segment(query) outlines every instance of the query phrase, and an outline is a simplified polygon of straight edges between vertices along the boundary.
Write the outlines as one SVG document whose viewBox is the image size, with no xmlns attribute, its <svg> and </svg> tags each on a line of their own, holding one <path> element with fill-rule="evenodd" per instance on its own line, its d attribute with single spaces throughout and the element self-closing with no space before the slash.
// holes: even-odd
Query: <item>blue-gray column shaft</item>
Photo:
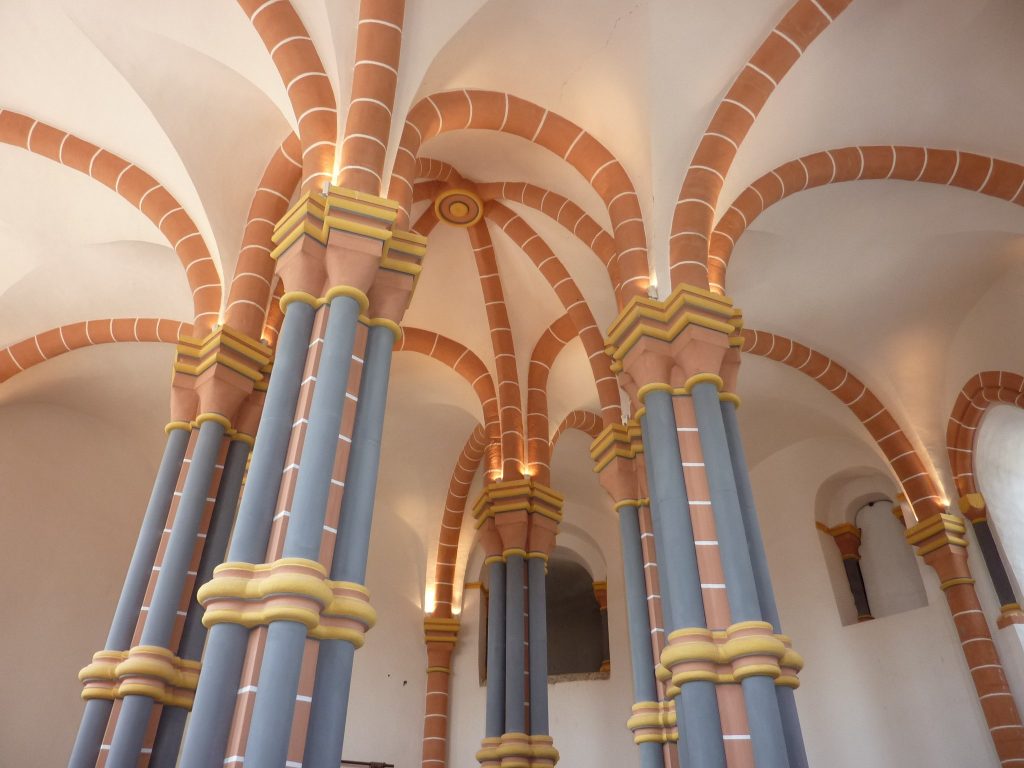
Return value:
<svg viewBox="0 0 1024 768">
<path fill-rule="evenodd" d="M 505 733 L 526 733 L 524 636 L 525 624 L 525 606 L 524 593 L 525 589 L 524 558 L 516 553 L 506 556 L 506 585 L 505 605 L 506 609 L 505 630 L 506 637 L 505 658 Z"/>
<path fill-rule="evenodd" d="M 505 647 L 505 621 L 506 569 L 505 562 L 496 560 L 489 565 L 488 590 L 487 661 L 487 687 L 485 736 L 496 738 L 504 733 Z"/>
<path fill-rule="evenodd" d="M 214 421 L 206 421 L 201 426 L 171 530 L 140 639 L 140 644 L 168 648 L 171 638 L 189 567 L 193 557 L 202 516 L 211 486 L 217 459 L 225 432 L 224 425 Z M 124 697 L 115 729 L 107 762 L 108 768 L 136 768 L 143 742 L 146 726 L 155 701 L 147 696 L 130 695 Z"/>
<path fill-rule="evenodd" d="M 634 505 L 624 505 L 619 508 L 620 540 L 622 551 L 628 631 L 629 636 L 634 698 L 634 702 L 658 702 L 659 698 L 654 670 L 655 666 L 651 638 L 651 629 L 648 611 L 645 575 L 638 510 Z M 640 768 L 663 768 L 664 763 L 662 744 L 647 742 L 638 745 L 640 756 Z"/>
<path fill-rule="evenodd" d="M 671 395 L 667 391 L 655 390 L 645 397 L 646 412 L 642 418 L 642 432 L 656 545 L 659 553 L 659 571 L 666 613 L 666 630 L 668 634 L 678 628 L 706 628 L 706 622 L 689 507 L 683 472 Z M 676 700 L 677 718 L 680 730 L 680 761 L 688 768 L 725 768 L 725 756 L 715 683 L 708 681 L 692 681 L 683 684 Z"/>
<path fill-rule="evenodd" d="M 193 589 L 177 654 L 182 659 L 196 661 L 200 659 L 207 632 L 201 621 L 203 610 L 196 600 L 198 589 L 211 579 L 214 568 L 223 562 L 237 506 L 250 445 L 240 440 L 234 440 L 228 449 Z M 166 706 L 162 709 L 150 761 L 150 768 L 175 768 L 188 711 L 182 707 Z"/>
<path fill-rule="evenodd" d="M 189 439 L 189 430 L 173 429 L 169 434 L 137 540 L 107 638 L 105 646 L 107 650 L 127 650 L 132 639 L 156 556 Z M 69 762 L 69 768 L 93 768 L 97 760 L 113 703 L 107 700 L 94 699 L 86 702 L 83 716 Z"/>
<path fill-rule="evenodd" d="M 714 516 L 721 563 L 733 622 L 763 621 L 740 505 L 724 424 L 717 386 L 711 382 L 699 382 L 691 391 Z M 759 768 L 788 768 L 789 764 L 783 728 L 773 678 L 763 675 L 745 677 L 742 683 L 755 762 Z"/>
<path fill-rule="evenodd" d="M 871 618 L 870 607 L 859 559 L 851 559 L 843 558 L 843 564 L 857 612 L 858 621 Z"/>
<path fill-rule="evenodd" d="M 345 487 L 330 576 L 332 580 L 365 584 L 367 565 L 391 360 L 395 339 L 391 331 L 382 325 L 369 328 L 359 394 L 359 401 L 353 430 L 352 445 L 345 477 Z M 305 768 L 338 768 L 342 755 L 355 647 L 346 640 L 327 640 L 320 643 L 303 763 Z"/>
<path fill-rule="evenodd" d="M 360 310 L 359 304 L 350 296 L 337 296 L 331 302 L 303 448 L 290 517 L 282 549 L 282 557 L 319 560 L 327 503 L 344 407 L 356 329 Z M 307 631 L 306 625 L 291 621 L 273 621 L 268 626 L 266 643 L 244 759 L 249 768 L 281 768 L 286 759 Z"/>
<path fill-rule="evenodd" d="M 293 424 L 315 313 L 311 306 L 297 302 L 288 305 L 281 333 L 251 461 L 249 474 L 227 556 L 227 561 L 257 563 L 264 560 Z M 220 768 L 223 763 L 249 632 L 245 627 L 235 624 L 218 624 L 210 629 L 190 725 L 183 747 L 181 765 L 197 768 Z"/>
<path fill-rule="evenodd" d="M 530 671 L 530 731 L 532 735 L 549 735 L 548 686 L 546 600 L 546 561 L 542 558 L 532 557 L 528 561 L 529 649 Z"/>
<path fill-rule="evenodd" d="M 783 633 L 759 523 L 739 426 L 735 403 L 722 400 L 721 407 L 727 440 L 740 503 L 740 510 L 744 525 L 749 554 L 754 574 L 758 600 L 764 621 L 771 623 L 776 633 Z M 785 736 L 787 751 L 792 768 L 809 768 L 793 689 L 787 686 L 776 686 L 776 693 Z"/>
</svg>

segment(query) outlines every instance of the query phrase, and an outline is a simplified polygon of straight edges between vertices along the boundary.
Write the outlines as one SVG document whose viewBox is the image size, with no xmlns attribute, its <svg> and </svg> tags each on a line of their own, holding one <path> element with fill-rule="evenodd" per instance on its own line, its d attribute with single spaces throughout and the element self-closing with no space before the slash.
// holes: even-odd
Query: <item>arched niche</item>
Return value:
<svg viewBox="0 0 1024 768">
<path fill-rule="evenodd" d="M 1002 552 L 1009 577 L 1019 595 L 1021 578 L 1024 573 L 1024 410 L 1011 405 L 993 405 L 982 418 L 975 440 L 974 469 L 977 485 L 985 500 L 989 524 L 993 527 L 997 544 Z"/>
<path fill-rule="evenodd" d="M 572 680 L 608 678 L 609 645 L 607 615 L 598 598 L 598 592 L 606 587 L 607 566 L 595 541 L 583 530 L 564 523 L 560 528 L 557 545 L 549 557 L 546 582 L 549 682 L 554 683 Z M 490 596 L 488 584 L 488 569 L 484 563 L 482 547 L 475 547 L 467 569 L 467 574 L 478 574 L 481 593 L 479 617 L 480 627 L 478 651 L 478 665 L 481 685 L 486 684 L 488 611 Z"/>
<path fill-rule="evenodd" d="M 902 612 L 928 605 L 925 589 L 913 551 L 905 542 L 899 488 L 891 477 L 873 467 L 854 467 L 833 474 L 821 484 L 815 498 L 815 521 L 821 533 L 819 537 L 841 623 L 845 626 Z"/>
</svg>

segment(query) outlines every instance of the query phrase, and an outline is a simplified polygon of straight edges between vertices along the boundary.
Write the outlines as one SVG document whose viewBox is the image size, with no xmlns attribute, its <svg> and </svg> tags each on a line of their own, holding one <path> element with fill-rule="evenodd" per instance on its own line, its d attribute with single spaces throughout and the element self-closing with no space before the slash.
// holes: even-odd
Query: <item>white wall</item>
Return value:
<svg viewBox="0 0 1024 768">
<path fill-rule="evenodd" d="M 52 404 L 21 404 L 0 408 L 0 603 L 5 611 L 0 647 L 4 679 L 0 692 L 0 764 L 54 766 L 66 764 L 82 712 L 81 687 L 76 674 L 104 644 L 158 463 L 164 435 L 155 423 L 150 440 L 94 417 Z M 41 732 L 40 723 L 54 723 Z"/>
<path fill-rule="evenodd" d="M 1002 548 L 1011 578 L 1016 574 L 1018 581 L 1024 572 L 1024 410 L 1008 405 L 994 405 L 984 416 L 975 442 L 976 481 L 987 502 L 989 521 Z"/>
<path fill-rule="evenodd" d="M 0 539 L 0 602 L 18 619 L 6 623 L 0 646 L 6 682 L 0 689 L 0 741 L 5 765 L 60 765 L 66 760 L 81 711 L 76 672 L 102 644 L 159 458 L 164 394 L 143 402 L 70 409 L 43 402 L 0 403 L 0 475 L 4 534 Z M 851 465 L 886 469 L 863 443 L 833 437 L 799 441 L 758 464 L 752 473 L 784 626 L 808 662 L 797 697 L 812 765 L 833 767 L 982 766 L 997 764 L 942 594 L 930 569 L 921 571 L 929 606 L 849 628 L 840 625 L 814 523 L 815 496 L 822 481 Z M 426 663 L 422 631 L 422 597 L 428 550 L 422 531 L 438 524 L 447 478 L 458 450 L 443 458 L 448 472 L 432 475 L 406 461 L 427 447 L 413 441 L 391 466 L 382 469 L 368 580 L 380 620 L 357 655 L 345 756 L 362 760 L 386 760 L 404 768 L 419 765 Z M 570 433 L 561 441 L 554 461 L 555 486 L 567 490 L 566 520 L 592 537 L 607 565 L 612 672 L 609 680 L 557 684 L 550 689 L 552 731 L 566 766 L 629 766 L 637 764 L 635 747 L 624 725 L 632 699 L 617 522 L 591 470 L 584 437 Z M 452 681 L 451 768 L 472 768 L 483 729 L 484 695 L 477 675 L 478 592 L 468 591 Z M 1001 491 L 999 481 L 1017 475 L 1012 462 L 1003 473 L 983 474 L 983 489 L 994 507 L 1022 497 L 1011 485 Z M 165 392 L 166 359 L 152 359 L 153 381 L 124 382 L 127 388 Z M 429 425 L 439 431 L 447 420 L 463 440 L 472 420 L 441 408 Z M 1014 630 L 995 633 L 1015 690 L 1019 693 L 1019 660 L 1003 647 Z M 995 602 L 972 554 L 985 615 L 995 616 Z M 118 421 L 119 412 L 130 406 L 150 415 L 131 418 L 132 430 Z M 1002 466 L 986 454 L 984 437 L 979 456 L 988 467 Z M 60 723 L 40 739 L 39 722 Z M 404 436 L 391 430 L 385 438 L 393 448 Z M 403 479 L 430 493 L 415 493 Z"/>
<path fill-rule="evenodd" d="M 872 615 L 877 619 L 927 606 L 927 596 L 914 549 L 906 544 L 904 525 L 892 515 L 892 501 L 886 500 L 863 506 L 857 513 L 856 524 L 862 530 L 861 553 L 861 567 Z"/>
<path fill-rule="evenodd" d="M 929 765 L 944 768 L 998 765 L 944 598 L 933 573 L 922 570 L 929 606 L 870 622 L 843 627 L 839 621 L 813 517 L 815 495 L 823 480 L 849 466 L 873 464 L 884 470 L 876 456 L 860 442 L 828 438 L 804 440 L 768 458 L 752 469 L 752 478 L 784 629 L 806 661 L 797 698 L 810 762 L 812 766 L 892 768 Z"/>
</svg>

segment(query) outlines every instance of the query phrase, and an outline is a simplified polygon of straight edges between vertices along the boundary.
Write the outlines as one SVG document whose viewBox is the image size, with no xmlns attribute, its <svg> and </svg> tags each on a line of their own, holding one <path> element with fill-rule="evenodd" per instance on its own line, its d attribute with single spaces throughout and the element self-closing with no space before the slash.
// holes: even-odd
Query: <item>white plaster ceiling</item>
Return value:
<svg viewBox="0 0 1024 768">
<path fill-rule="evenodd" d="M 760 216 L 735 251 L 729 286 L 750 327 L 782 332 L 830 354 L 873 388 L 942 472 L 944 424 L 958 386 L 979 368 L 1024 369 L 1019 351 L 1024 219 L 1021 209 L 968 192 L 896 182 L 859 182 L 798 194 Z M 25 0 L 0 4 L 0 107 L 27 113 L 118 153 L 162 181 L 192 216 L 225 274 L 232 271 L 251 194 L 271 152 L 295 124 L 285 92 L 262 43 L 239 8 L 230 3 L 105 0 Z M 589 130 L 622 161 L 642 199 L 652 259 L 664 282 L 671 211 L 690 157 L 716 105 L 746 60 L 790 5 L 782 0 L 546 2 L 542 0 L 452 0 L 441 5 L 410 2 L 396 112 L 400 117 L 423 94 L 454 88 L 505 90 L 558 112 Z M 1007 0 L 963 4 L 954 0 L 857 0 L 810 48 L 774 94 L 740 151 L 721 198 L 722 207 L 757 176 L 801 154 L 848 144 L 924 144 L 974 151 L 1022 162 L 1024 4 Z M 135 314 L 189 320 L 188 286 L 175 256 L 152 225 L 111 191 L 72 171 L 13 148 L 0 146 L 0 341 L 8 343 L 68 321 Z M 431 361 L 399 359 L 395 367 L 383 466 L 399 514 L 429 550 L 452 468 L 480 408 L 465 382 Z M 169 356 L 126 344 L 115 353 L 80 350 L 0 387 L 0 397 L 9 408 L 45 385 L 47 400 L 106 418 L 115 413 L 143 413 L 164 400 Z M 803 439 L 843 436 L 865 442 L 867 433 L 834 400 L 797 374 L 757 360 L 744 368 L 742 419 L 754 464 Z M 408 323 L 453 336 L 494 368 L 472 251 L 464 232 L 437 228 Z M 570 196 L 603 225 L 609 224 L 600 200 L 572 168 L 522 139 L 473 131 L 444 135 L 425 144 L 423 155 L 444 159 L 477 181 L 529 181 Z M 524 392 L 526 366 L 536 339 L 563 310 L 528 260 L 502 233 L 492 230 L 510 308 Z M 349 93 L 357 2 L 295 1 L 343 107 Z M 600 262 L 542 214 L 512 206 L 556 249 L 605 328 L 615 312 Z M 597 407 L 579 342 L 572 343 L 551 373 L 551 429 L 572 408 Z M 77 399 L 72 390 L 105 381 L 108 393 Z M 563 443 L 556 466 L 586 443 L 583 438 Z M 158 418 L 139 416 L 136 432 L 149 434 Z M 579 472 L 566 470 L 569 485 L 582 483 Z"/>
</svg>

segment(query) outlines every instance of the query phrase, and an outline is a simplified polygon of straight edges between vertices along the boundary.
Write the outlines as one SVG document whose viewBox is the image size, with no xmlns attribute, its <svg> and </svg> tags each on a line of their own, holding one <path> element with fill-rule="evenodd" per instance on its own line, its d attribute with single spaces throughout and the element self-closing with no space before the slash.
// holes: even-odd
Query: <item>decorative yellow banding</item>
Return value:
<svg viewBox="0 0 1024 768">
<path fill-rule="evenodd" d="M 683 388 L 688 392 L 692 392 L 693 387 L 701 383 L 712 383 L 720 391 L 724 389 L 724 381 L 720 376 L 710 373 L 701 373 L 690 377 L 684 384 Z"/>
<path fill-rule="evenodd" d="M 646 397 L 652 392 L 662 391 L 667 392 L 671 395 L 677 392 L 676 388 L 673 388 L 670 384 L 664 383 L 650 383 L 638 388 L 636 396 L 638 401 L 641 403 L 645 402 Z M 689 393 L 678 389 L 679 394 L 687 394 Z"/>
<path fill-rule="evenodd" d="M 640 507 L 649 506 L 649 498 L 642 498 L 640 499 L 625 499 L 617 502 L 613 505 L 613 509 L 617 512 L 624 507 L 631 506 L 639 509 Z"/>
<path fill-rule="evenodd" d="M 508 548 L 503 551 L 503 556 L 506 561 L 510 557 L 515 556 L 519 556 L 525 559 L 529 554 L 524 550 L 520 548 Z"/>
<path fill-rule="evenodd" d="M 225 432 L 236 434 L 232 428 L 230 420 L 220 414 L 210 412 L 206 412 L 198 415 L 195 420 L 195 424 L 200 427 L 207 422 L 211 422 L 219 424 L 224 428 Z"/>
<path fill-rule="evenodd" d="M 394 231 L 391 238 L 385 245 L 380 264 L 380 268 L 413 276 L 415 286 L 422 271 L 422 263 L 427 251 L 427 238 L 417 233 L 406 231 Z"/>
<path fill-rule="evenodd" d="M 559 752 L 554 748 L 552 737 L 544 735 L 531 736 L 524 733 L 510 732 L 504 734 L 499 738 L 488 738 L 483 740 L 481 749 L 477 754 L 477 760 L 485 765 L 496 765 L 500 763 L 501 768 L 540 768 L 544 766 L 553 766 L 559 760 Z"/>
<path fill-rule="evenodd" d="M 922 557 L 945 546 L 954 546 L 967 547 L 968 543 L 963 536 L 966 531 L 966 527 L 962 519 L 956 516 L 944 513 L 925 518 L 905 531 L 905 537 L 909 544 L 916 545 L 918 555 Z"/>
<path fill-rule="evenodd" d="M 635 744 L 650 743 L 663 743 L 678 740 L 677 718 L 674 704 L 670 701 L 646 701 L 634 704 L 632 708 L 632 716 L 626 721 L 627 728 L 633 732 Z"/>
<path fill-rule="evenodd" d="M 350 286 L 334 286 L 326 292 L 325 296 L 321 298 L 315 297 L 308 293 L 297 291 L 284 294 L 280 301 L 283 312 L 290 303 L 298 301 L 309 305 L 317 309 L 327 304 L 334 298 L 338 296 L 347 296 L 356 300 L 360 307 L 359 321 L 367 326 L 382 326 L 388 328 L 395 337 L 396 343 L 401 340 L 404 332 L 399 324 L 387 318 L 372 318 L 367 315 L 369 304 L 368 298 L 362 291 Z"/>
<path fill-rule="evenodd" d="M 340 187 L 331 186 L 326 194 L 314 191 L 305 192 L 276 226 L 271 239 L 276 245 L 269 255 L 273 259 L 277 259 L 302 236 L 308 236 L 326 246 L 332 229 L 372 238 L 385 242 L 391 237 L 391 227 L 397 217 L 398 204 L 394 201 Z"/>
<path fill-rule="evenodd" d="M 719 392 L 719 398 L 720 402 L 731 402 L 737 410 L 741 405 L 741 399 L 737 394 L 729 392 Z"/>
<path fill-rule="evenodd" d="M 610 328 L 606 339 L 607 351 L 616 363 L 620 363 L 632 347 L 644 336 L 663 341 L 672 341 L 688 325 L 697 325 L 732 336 L 736 330 L 735 314 L 730 299 L 691 285 L 679 284 L 664 301 L 638 296 L 631 299 Z"/>
<path fill-rule="evenodd" d="M 279 302 L 282 312 L 286 311 L 289 304 L 297 302 L 307 304 L 315 309 L 319 308 L 321 304 L 319 299 L 308 292 L 300 291 L 291 291 L 283 294 Z"/>
<path fill-rule="evenodd" d="M 789 647 L 790 640 L 786 636 L 773 634 L 771 624 L 751 621 L 733 624 L 724 631 L 713 631 L 703 628 L 683 628 L 670 633 L 655 674 L 663 682 L 670 682 L 674 688 L 696 681 L 706 681 L 721 684 L 737 683 L 750 676 L 765 676 L 777 680 L 781 677 L 786 685 L 798 686 L 795 675 L 803 666 L 803 658 Z"/>
<path fill-rule="evenodd" d="M 234 431 L 231 437 L 231 441 L 245 442 L 251 450 L 254 446 L 254 436 L 245 433 Z"/>
<path fill-rule="evenodd" d="M 426 643 L 442 643 L 455 645 L 460 627 L 460 621 L 456 618 L 448 618 L 428 616 L 424 620 L 424 634 Z"/>
<path fill-rule="evenodd" d="M 478 529 L 488 520 L 498 514 L 521 511 L 546 517 L 557 523 L 561 522 L 563 498 L 560 494 L 528 477 L 520 480 L 510 481 L 501 481 L 485 485 L 480 496 L 474 504 L 473 513 Z"/>
<path fill-rule="evenodd" d="M 531 755 L 531 768 L 539 768 L 542 766 L 555 765 L 558 761 L 560 756 L 553 744 L 553 737 L 545 735 L 534 735 L 530 737 Z"/>
<path fill-rule="evenodd" d="M 327 290 L 323 298 L 318 301 L 322 304 L 329 304 L 334 298 L 341 297 L 345 297 L 350 298 L 356 301 L 360 308 L 360 315 L 365 314 L 369 306 L 369 300 L 365 293 L 351 286 L 343 285 L 338 285 L 332 287 Z"/>
<path fill-rule="evenodd" d="M 317 234 L 317 229 L 304 221 L 308 215 L 322 223 L 325 214 L 326 196 L 315 191 L 309 191 L 302 194 L 291 208 L 277 224 L 272 234 L 272 241 L 278 245 L 274 250 L 282 252 L 309 229 L 311 234 Z M 271 258 L 276 258 L 281 254 L 271 251 Z"/>
<path fill-rule="evenodd" d="M 1021 606 L 1015 602 L 1002 605 L 1000 609 L 1001 613 L 1005 614 L 1008 613 L 1017 612 L 1021 610 Z"/>
<path fill-rule="evenodd" d="M 262 369 L 271 361 L 271 353 L 267 345 L 227 326 L 220 325 L 202 339 L 184 335 L 179 336 L 179 342 L 176 348 L 177 355 L 173 368 L 175 372 L 198 376 L 215 365 L 220 365 L 233 371 L 255 383 L 264 380 Z"/>
<path fill-rule="evenodd" d="M 625 424 L 611 424 L 604 428 L 595 440 L 591 443 L 590 452 L 591 457 L 595 463 L 594 472 L 600 472 L 613 461 L 617 458 L 631 460 L 644 451 L 639 421 L 633 418 Z"/>
<path fill-rule="evenodd" d="M 966 513 L 972 509 L 980 510 L 985 508 L 986 504 L 983 495 L 978 491 L 962 495 L 959 501 L 959 506 L 961 513 Z"/>
<path fill-rule="evenodd" d="M 171 421 L 164 427 L 165 434 L 169 434 L 174 430 L 180 430 L 191 431 L 193 423 L 184 421 Z"/>
<path fill-rule="evenodd" d="M 704 373 L 692 376 L 683 386 L 676 387 L 663 383 L 650 383 L 639 388 L 637 392 L 637 398 L 642 404 L 650 393 L 656 391 L 664 391 L 669 393 L 672 397 L 691 396 L 693 386 L 703 382 L 713 382 L 719 390 L 719 401 L 731 401 L 739 408 L 740 398 L 733 393 L 721 391 L 725 384 L 717 374 Z M 635 418 L 639 419 L 646 409 L 639 409 Z"/>
<path fill-rule="evenodd" d="M 199 344 L 199 349 L 195 350 L 185 345 L 178 345 L 178 351 L 195 356 L 196 350 L 199 357 L 205 357 L 220 347 L 225 347 L 240 354 L 262 366 L 268 363 L 271 358 L 270 350 L 266 345 L 228 326 L 219 325 L 211 333 L 201 340 L 190 337 L 182 336 L 181 340 L 191 342 L 192 346 Z"/>
<path fill-rule="evenodd" d="M 481 748 L 475 755 L 477 761 L 483 764 L 492 764 L 497 765 L 500 760 L 497 755 L 497 749 L 501 742 L 500 737 L 485 737 L 481 743 Z"/>
<path fill-rule="evenodd" d="M 959 536 L 966 532 L 966 527 L 963 523 L 961 518 L 947 513 L 940 514 L 928 517 L 906 530 L 905 535 L 907 542 L 912 545 L 918 544 L 936 535 L 943 537 L 939 547 L 948 542 L 966 546 L 967 542 Z"/>
<path fill-rule="evenodd" d="M 443 666 L 429 666 L 425 669 L 428 674 L 433 673 L 439 673 L 450 674 L 450 668 Z"/>
<path fill-rule="evenodd" d="M 234 358 L 218 353 L 204 358 L 198 364 L 193 365 L 179 361 L 175 362 L 173 367 L 175 371 L 188 374 L 194 376 L 198 376 L 216 364 L 220 364 L 255 382 L 262 380 L 262 375 L 258 369 L 245 365 Z"/>
<path fill-rule="evenodd" d="M 860 528 L 850 523 L 842 523 L 838 525 L 830 527 L 823 526 L 819 529 L 824 531 L 834 538 L 846 534 L 852 535 L 859 540 L 862 538 L 862 532 Z M 822 524 L 816 523 L 816 526 Z"/>
<path fill-rule="evenodd" d="M 143 695 L 163 705 L 191 709 L 201 667 L 201 662 L 181 659 L 166 649 L 158 646 L 136 646 L 126 651 L 103 650 L 94 654 L 92 663 L 83 668 L 78 675 L 83 684 L 82 698 L 86 700 L 98 699 L 113 700 L 129 695 Z"/>
<path fill-rule="evenodd" d="M 376 624 L 376 612 L 369 603 L 369 592 L 364 586 L 352 582 L 330 581 L 323 566 L 318 562 L 301 558 L 283 558 L 268 564 L 225 563 L 214 569 L 214 578 L 201 587 L 197 594 L 197 601 L 206 608 L 202 622 L 207 628 L 219 623 L 235 623 L 249 628 L 277 621 L 291 621 L 305 626 L 311 638 L 321 640 L 346 640 L 358 648 L 364 644 L 366 632 Z"/>
<path fill-rule="evenodd" d="M 973 578 L 967 577 L 959 577 L 946 580 L 940 583 L 940 588 L 942 591 L 946 591 L 952 587 L 966 585 L 972 585 L 976 582 Z"/>
</svg>

